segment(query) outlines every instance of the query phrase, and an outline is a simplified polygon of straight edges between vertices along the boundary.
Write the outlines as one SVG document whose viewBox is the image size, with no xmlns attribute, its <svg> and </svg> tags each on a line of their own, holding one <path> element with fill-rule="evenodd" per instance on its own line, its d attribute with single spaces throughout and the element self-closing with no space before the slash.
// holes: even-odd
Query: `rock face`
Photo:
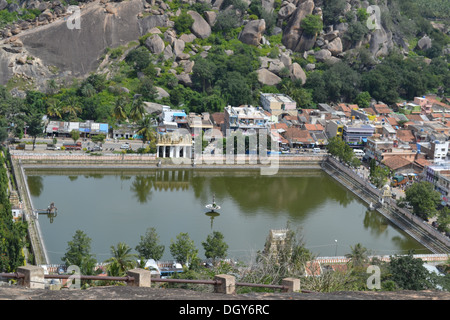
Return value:
<svg viewBox="0 0 450 320">
<path fill-rule="evenodd" d="M 283 33 L 282 42 L 285 47 L 294 51 L 298 51 L 297 48 L 300 41 L 302 37 L 303 31 L 301 27 L 301 21 L 308 15 L 312 14 L 314 10 L 315 6 L 314 1 L 310 0 L 306 0 L 299 5 L 290 18 L 288 23 Z"/>
<path fill-rule="evenodd" d="M 253 20 L 247 23 L 239 37 L 239 40 L 244 43 L 250 45 L 258 46 L 261 42 L 261 39 L 266 27 L 265 21 L 266 20 L 263 19 L 259 20 Z"/>
<path fill-rule="evenodd" d="M 256 71 L 258 77 L 258 81 L 262 84 L 267 85 L 276 85 L 280 83 L 282 79 L 273 73 L 266 69 L 262 68 Z"/>
<path fill-rule="evenodd" d="M 144 9 L 142 0 L 132 0 L 115 4 L 116 14 L 105 13 L 103 6 L 96 2 L 88 3 L 81 11 L 81 18 L 80 29 L 73 28 L 69 29 L 64 19 L 57 20 L 44 28 L 38 28 L 32 29 L 18 35 L 27 49 L 32 55 L 41 59 L 44 64 L 55 66 L 62 71 L 69 71 L 75 76 L 83 76 L 95 70 L 99 64 L 98 59 L 103 53 L 106 47 L 117 47 L 137 39 L 151 29 L 147 19 L 137 19 L 137 15 Z"/>
<path fill-rule="evenodd" d="M 328 60 L 332 57 L 332 55 L 330 51 L 326 49 L 322 49 L 314 53 L 314 55 L 317 61 L 322 62 L 324 62 Z"/>
<path fill-rule="evenodd" d="M 5 0 L 0 0 L 0 10 L 1 10 L 5 9 L 8 5 L 8 2 Z"/>
<path fill-rule="evenodd" d="M 343 52 L 343 47 L 341 39 L 338 37 L 337 37 L 327 45 L 327 49 L 331 52 L 331 54 L 335 56 Z"/>
<path fill-rule="evenodd" d="M 420 50 L 426 50 L 431 48 L 432 44 L 431 38 L 427 37 L 429 36 L 424 36 L 418 41 L 417 48 Z"/>
<path fill-rule="evenodd" d="M 201 15 L 195 11 L 190 11 L 186 12 L 194 19 L 194 22 L 191 27 L 192 33 L 199 38 L 204 39 L 210 36 L 211 34 L 211 27 Z"/>
<path fill-rule="evenodd" d="M 164 41 L 162 40 L 160 36 L 157 34 L 147 38 L 145 42 L 145 46 L 154 54 L 159 54 L 163 52 L 165 47 Z"/>
<path fill-rule="evenodd" d="M 371 35 L 370 43 L 370 47 L 369 49 L 375 58 L 381 55 L 387 55 L 389 51 L 393 46 L 392 38 L 392 34 L 391 32 L 387 32 L 382 28 L 380 29 L 374 30 Z"/>
<path fill-rule="evenodd" d="M 298 63 L 293 63 L 290 70 L 290 76 L 292 80 L 301 80 L 302 84 L 305 84 L 307 79 L 306 75 L 304 71 Z"/>
</svg>

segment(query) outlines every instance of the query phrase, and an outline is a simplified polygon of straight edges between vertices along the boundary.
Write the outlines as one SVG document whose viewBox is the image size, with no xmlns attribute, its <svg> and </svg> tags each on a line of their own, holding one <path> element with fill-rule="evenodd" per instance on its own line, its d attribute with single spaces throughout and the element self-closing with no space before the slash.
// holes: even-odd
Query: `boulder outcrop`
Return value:
<svg viewBox="0 0 450 320">
<path fill-rule="evenodd" d="M 250 45 L 258 46 L 261 42 L 262 35 L 263 35 L 266 28 L 266 24 L 264 19 L 260 19 L 262 20 L 254 20 L 250 21 L 246 24 L 239 37 L 239 40 L 244 43 Z"/>
</svg>

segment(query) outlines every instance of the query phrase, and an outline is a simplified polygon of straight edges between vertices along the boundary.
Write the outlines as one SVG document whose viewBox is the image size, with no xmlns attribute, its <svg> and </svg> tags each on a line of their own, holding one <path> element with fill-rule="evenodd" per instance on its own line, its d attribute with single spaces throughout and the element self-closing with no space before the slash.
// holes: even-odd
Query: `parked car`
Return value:
<svg viewBox="0 0 450 320">
<path fill-rule="evenodd" d="M 120 148 L 121 149 L 126 149 L 127 150 L 131 148 L 129 144 L 127 142 L 126 144 L 122 144 Z"/>
<path fill-rule="evenodd" d="M 100 146 L 95 145 L 95 146 L 92 147 L 92 151 L 102 151 L 102 147 Z"/>
</svg>

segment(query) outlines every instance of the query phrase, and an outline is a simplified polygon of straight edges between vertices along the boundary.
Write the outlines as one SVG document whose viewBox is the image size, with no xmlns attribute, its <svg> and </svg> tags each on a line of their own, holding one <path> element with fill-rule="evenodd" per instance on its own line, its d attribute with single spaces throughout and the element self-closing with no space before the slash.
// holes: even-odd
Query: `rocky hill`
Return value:
<svg viewBox="0 0 450 320">
<path fill-rule="evenodd" d="M 340 61 L 360 48 L 368 49 L 374 59 L 382 58 L 394 47 L 407 56 L 414 50 L 426 51 L 432 48 L 433 44 L 429 36 L 424 33 L 418 40 L 416 35 L 408 37 L 407 30 L 393 4 L 389 7 L 382 1 L 339 0 L 331 2 L 320 0 L 172 0 L 129 0 L 118 2 L 99 0 L 78 3 L 80 10 L 80 29 L 70 27 L 69 20 L 73 17 L 68 6 L 59 1 L 29 0 L 9 3 L 4 0 L 0 0 L 0 10 L 16 13 L 19 18 L 3 27 L 1 31 L 0 54 L 0 84 L 11 83 L 11 79 L 20 79 L 31 87 L 44 90 L 48 80 L 75 77 L 84 77 L 93 71 L 111 73 L 105 50 L 122 46 L 128 49 L 136 45 L 138 40 L 146 36 L 144 45 L 155 56 L 161 55 L 165 61 L 171 59 L 176 63 L 172 72 L 180 83 L 187 86 L 192 84 L 191 76 L 196 56 L 206 57 L 209 47 L 199 45 L 194 39 L 205 39 L 236 19 L 233 27 L 240 31 L 235 37 L 243 43 L 260 48 L 276 49 L 277 53 L 261 57 L 257 75 L 260 85 L 277 86 L 285 76 L 305 83 L 309 72 L 314 71 L 317 63 L 333 64 Z M 185 10 L 194 21 L 187 32 L 179 32 L 174 27 L 175 21 Z M 434 25 L 443 34 L 448 33 L 448 26 L 445 21 Z M 371 4 L 376 4 L 379 12 L 370 13 L 367 9 Z M 440 53 L 449 55 L 450 47 L 439 47 Z M 167 96 L 167 92 L 161 88 L 159 96 Z M 299 64 L 298 57 L 311 63 Z M 374 23 L 374 27 L 368 28 L 369 18 Z M 282 41 L 270 42 L 278 36 Z"/>
</svg>

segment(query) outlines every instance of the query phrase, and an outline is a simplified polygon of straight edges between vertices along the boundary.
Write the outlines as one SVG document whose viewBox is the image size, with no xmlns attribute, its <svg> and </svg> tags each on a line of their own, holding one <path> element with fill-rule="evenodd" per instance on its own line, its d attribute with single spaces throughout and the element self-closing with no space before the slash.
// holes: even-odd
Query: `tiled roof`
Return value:
<svg viewBox="0 0 450 320">
<path fill-rule="evenodd" d="M 297 128 L 292 127 L 287 129 L 284 135 L 287 139 L 292 141 L 293 142 L 308 144 L 314 143 L 314 140 L 311 136 L 308 130 L 304 130 Z"/>
<path fill-rule="evenodd" d="M 305 129 L 309 131 L 323 131 L 324 129 L 322 125 L 317 123 L 315 124 L 304 124 Z"/>
<path fill-rule="evenodd" d="M 385 160 L 383 160 L 383 164 L 388 167 L 392 170 L 396 170 L 411 164 L 411 161 L 408 160 L 401 156 L 394 156 L 390 157 Z"/>
<path fill-rule="evenodd" d="M 415 137 L 412 132 L 411 130 L 405 129 L 399 129 L 396 134 L 398 139 L 402 141 L 403 142 L 413 142 L 415 141 Z"/>
</svg>

